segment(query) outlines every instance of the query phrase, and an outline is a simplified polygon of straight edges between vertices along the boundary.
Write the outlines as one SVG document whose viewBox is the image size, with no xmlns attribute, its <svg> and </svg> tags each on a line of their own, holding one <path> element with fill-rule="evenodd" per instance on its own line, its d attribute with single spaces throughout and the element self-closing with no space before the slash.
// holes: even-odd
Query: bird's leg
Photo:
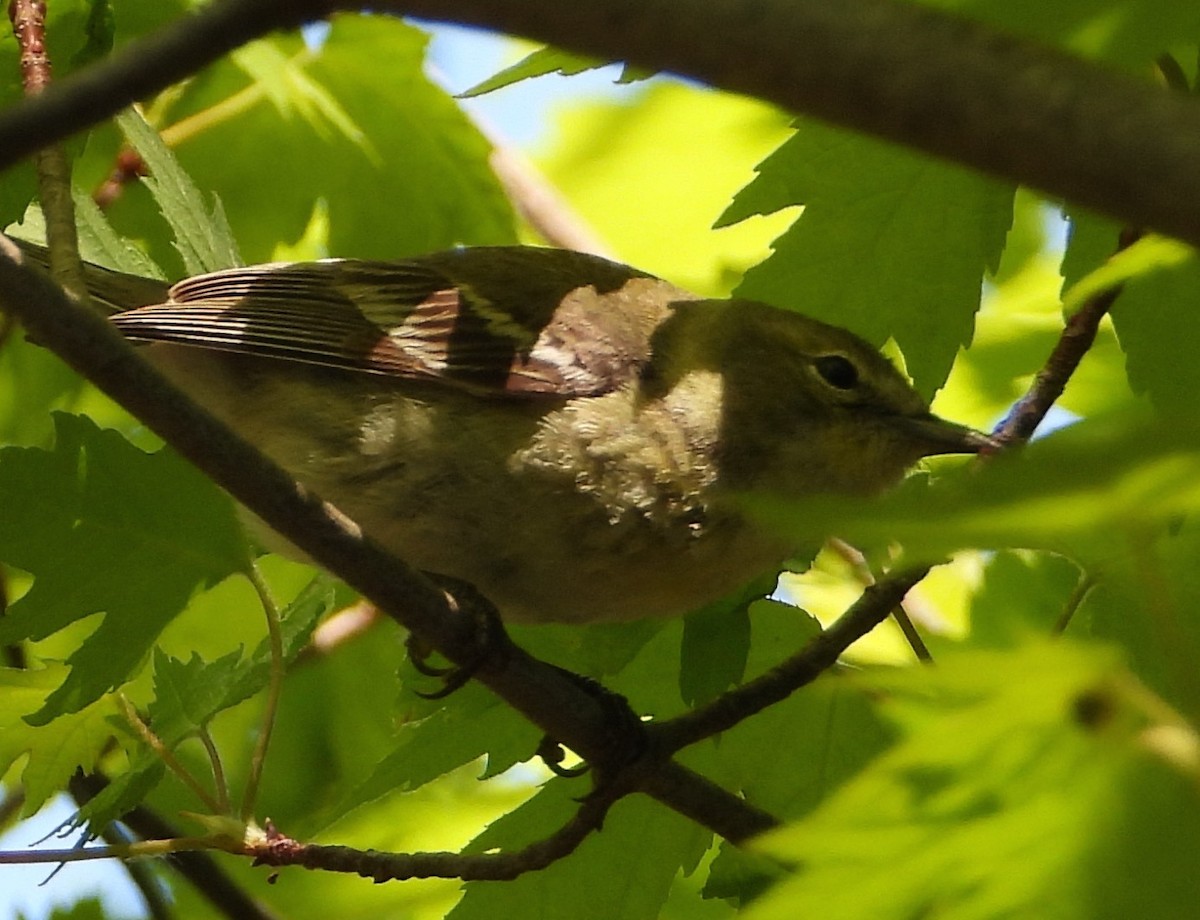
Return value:
<svg viewBox="0 0 1200 920">
<path fill-rule="evenodd" d="M 557 666 L 552 666 L 596 701 L 604 712 L 604 722 L 609 729 L 605 753 L 602 760 L 568 768 L 560 766 L 565 758 L 564 746 L 548 734 L 539 744 L 536 753 L 554 774 L 565 777 L 579 776 L 594 769 L 594 795 L 625 767 L 635 762 L 647 751 L 647 737 L 643 723 L 624 696 L 608 689 L 596 680 Z M 406 642 L 410 662 L 419 673 L 443 680 L 443 686 L 434 692 L 416 692 L 425 699 L 442 699 L 462 686 L 484 666 L 505 655 L 511 643 L 495 608 L 473 585 L 459 579 L 434 573 L 425 573 L 447 593 L 455 604 L 475 619 L 476 651 L 466 663 L 444 667 L 429 664 L 428 659 L 434 650 L 418 636 L 410 634 Z"/>
<path fill-rule="evenodd" d="M 430 692 L 416 691 L 419 696 L 432 700 L 444 698 L 460 688 L 477 673 L 482 666 L 504 654 L 511 643 L 493 604 L 468 582 L 449 576 L 426 572 L 427 576 L 446 592 L 451 602 L 475 621 L 474 636 L 476 647 L 470 658 L 463 664 L 440 667 L 427 663 L 434 650 L 419 637 L 410 633 L 406 641 L 408 656 L 415 670 L 424 675 L 441 679 L 444 685 L 438 690 Z"/>
<path fill-rule="evenodd" d="M 647 737 L 644 724 L 623 695 L 611 690 L 592 678 L 555 666 L 557 670 L 590 696 L 601 706 L 605 715 L 605 723 L 608 728 L 608 748 L 601 763 L 584 762 L 574 767 L 567 768 L 560 766 L 566 755 L 563 745 L 550 735 L 543 736 L 536 752 L 550 771 L 556 775 L 567 778 L 580 776 L 594 769 L 592 796 L 601 791 L 623 768 L 639 759 L 647 749 Z"/>
</svg>

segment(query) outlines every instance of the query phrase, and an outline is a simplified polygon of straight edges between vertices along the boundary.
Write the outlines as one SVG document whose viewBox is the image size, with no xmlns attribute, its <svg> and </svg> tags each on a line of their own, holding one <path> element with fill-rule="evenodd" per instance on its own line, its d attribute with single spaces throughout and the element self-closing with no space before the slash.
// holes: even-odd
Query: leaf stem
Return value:
<svg viewBox="0 0 1200 920">
<path fill-rule="evenodd" d="M 1082 604 L 1087 595 L 1096 584 L 1095 578 L 1084 570 L 1067 600 L 1063 610 L 1052 629 L 1052 634 L 1059 635 L 1065 632 L 1077 611 Z"/>
<path fill-rule="evenodd" d="M 148 745 L 171 771 L 215 814 L 222 814 L 220 802 L 215 799 L 175 756 L 162 740 L 141 717 L 132 704 L 124 694 L 118 693 L 115 697 L 125 719 L 142 741 Z"/>
<path fill-rule="evenodd" d="M 190 139 L 203 133 L 248 111 L 267 97 L 267 92 L 260 80 L 251 83 L 214 104 L 159 130 L 164 143 L 169 147 L 176 148 Z M 314 57 L 311 51 L 304 51 L 294 56 L 288 61 L 289 65 L 302 67 Z"/>
<path fill-rule="evenodd" d="M 933 657 L 908 613 L 902 602 L 894 607 L 891 614 L 918 660 L 925 664 L 934 664 Z"/>
<path fill-rule="evenodd" d="M 284 674 L 283 645 L 280 611 L 256 562 L 251 562 L 246 574 L 259 598 L 266 616 L 271 655 L 270 674 L 262 722 L 251 761 L 249 777 L 244 791 L 240 815 L 243 821 L 249 820 L 253 812 L 280 699 Z"/>
<path fill-rule="evenodd" d="M 851 569 L 854 575 L 863 587 L 869 587 L 877 582 L 863 552 L 840 538 L 834 537 L 827 541 L 828 547 L 840 557 Z M 891 614 L 917 659 L 926 664 L 934 664 L 933 657 L 913 621 L 903 601 L 893 609 Z"/>
<path fill-rule="evenodd" d="M 197 734 L 207 753 L 211 764 L 216 795 L 219 803 L 219 814 L 232 814 L 227 780 L 219 752 L 208 728 L 204 725 Z"/>
</svg>

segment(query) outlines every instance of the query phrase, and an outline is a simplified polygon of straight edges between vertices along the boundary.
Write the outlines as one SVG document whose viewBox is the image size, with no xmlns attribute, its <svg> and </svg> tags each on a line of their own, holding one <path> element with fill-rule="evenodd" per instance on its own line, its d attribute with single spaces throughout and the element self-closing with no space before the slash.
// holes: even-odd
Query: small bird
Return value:
<svg viewBox="0 0 1200 920">
<path fill-rule="evenodd" d="M 900 373 L 870 345 L 848 331 L 751 300 L 702 298 L 635 269 L 594 256 L 562 250 L 516 246 L 464 248 L 398 261 L 331 260 L 234 268 L 167 284 L 88 265 L 86 278 L 93 295 L 116 310 L 110 320 L 172 381 L 315 492 L 336 504 L 384 546 L 420 569 L 469 581 L 492 600 L 508 622 L 598 622 L 681 615 L 727 594 L 780 564 L 794 547 L 745 515 L 736 498 L 750 492 L 795 499 L 822 493 L 874 494 L 895 483 L 920 457 L 979 450 L 992 443 L 983 433 L 937 418 Z"/>
</svg>

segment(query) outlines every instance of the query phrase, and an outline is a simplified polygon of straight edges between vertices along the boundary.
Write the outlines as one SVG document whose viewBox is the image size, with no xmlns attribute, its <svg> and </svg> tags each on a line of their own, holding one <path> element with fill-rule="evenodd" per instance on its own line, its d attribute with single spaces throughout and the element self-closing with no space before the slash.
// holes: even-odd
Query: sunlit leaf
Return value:
<svg viewBox="0 0 1200 920">
<path fill-rule="evenodd" d="M 28 754 L 28 760 L 20 774 L 20 780 L 26 796 L 21 813 L 28 815 L 34 813 L 52 796 L 65 787 L 76 770 L 91 770 L 113 732 L 107 720 L 116 710 L 111 700 L 100 700 L 44 725 L 31 725 L 22 717 L 41 708 L 48 697 L 67 677 L 67 669 L 60 664 L 48 664 L 40 668 L 21 670 L 0 667 L 0 698 L 5 702 L 0 708 L 0 774 L 7 772 L 21 755 Z"/>
<path fill-rule="evenodd" d="M 721 220 L 722 225 L 801 204 L 805 211 L 773 246 L 774 256 L 748 272 L 737 293 L 791 309 L 852 330 L 879 346 L 892 337 L 904 353 L 906 366 L 918 389 L 928 397 L 943 384 L 960 347 L 970 343 L 985 270 L 996 269 L 1012 213 L 1012 190 L 968 171 L 859 135 L 806 121 L 799 123 L 794 137 L 758 166 L 759 177 L 739 193 Z"/>
<path fill-rule="evenodd" d="M 183 260 L 186 271 L 193 275 L 241 265 L 242 261 L 219 199 L 213 197 L 211 205 L 192 179 L 180 166 L 174 155 L 136 110 L 130 110 L 118 116 L 117 120 L 131 145 L 145 162 L 150 173 L 143 181 L 154 197 L 175 235 L 175 245 Z"/>
<path fill-rule="evenodd" d="M 811 816 L 761 840 L 761 849 L 799 868 L 746 913 L 753 920 L 813 915 L 834 918 L 908 918 L 936 912 L 941 917 L 1055 916 L 1060 917 L 1186 916 L 1200 889 L 1188 866 L 1200 839 L 1195 777 L 1169 762 L 1167 736 L 1186 737 L 1187 730 L 1175 723 L 1158 723 L 1154 706 L 1121 669 L 1113 652 L 1061 644 L 1032 647 L 1020 653 L 972 654 L 941 662 L 936 673 L 900 675 L 878 682 L 910 708 L 927 710 L 925 720 L 902 742 L 834 794 Z"/>
<path fill-rule="evenodd" d="M 459 94 L 463 98 L 470 98 L 492 92 L 523 80 L 554 73 L 567 76 L 606 66 L 605 62 L 552 47 L 542 47 L 530 53 L 520 60 Z"/>
<path fill-rule="evenodd" d="M 245 565 L 244 542 L 227 497 L 171 452 L 144 454 L 114 432 L 100 430 L 86 418 L 58 415 L 54 450 L 0 448 L 0 560 L 33 574 L 35 583 L 0 622 L 0 643 L 43 638 L 74 622 L 97 613 L 105 614 L 97 628 L 68 660 L 72 673 L 33 717 L 39 725 L 64 712 L 77 711 L 131 676 L 165 624 L 177 614 L 198 587 L 218 581 Z"/>
<path fill-rule="evenodd" d="M 471 920 L 500 917 L 569 915 L 580 920 L 629 920 L 656 916 L 667 896 L 670 884 L 700 846 L 701 852 L 709 835 L 686 819 L 655 806 L 647 798 L 633 797 L 620 802 L 605 819 L 605 831 L 585 839 L 573 859 L 559 861 L 543 871 L 527 874 L 513 882 L 474 885 L 450 915 L 450 920 Z M 544 828 L 560 825 L 579 805 L 574 801 L 575 783 L 557 780 L 547 785 L 534 799 L 497 822 L 471 844 L 476 853 L 492 847 L 513 850 L 544 836 Z"/>
</svg>

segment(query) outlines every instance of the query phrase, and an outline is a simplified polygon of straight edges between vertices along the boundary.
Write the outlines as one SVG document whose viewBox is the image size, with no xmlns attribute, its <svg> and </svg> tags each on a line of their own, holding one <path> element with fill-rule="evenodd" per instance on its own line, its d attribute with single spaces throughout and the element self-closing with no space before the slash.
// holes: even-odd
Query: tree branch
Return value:
<svg viewBox="0 0 1200 920">
<path fill-rule="evenodd" d="M 77 230 L 72 197 L 71 168 L 65 149 L 58 143 L 37 151 L 34 156 L 39 198 L 45 219 L 51 271 L 56 280 L 76 297 L 86 299 L 87 291 L 78 251 Z M 9 6 L 9 17 L 20 51 L 20 68 L 24 93 L 30 98 L 40 96 L 52 86 L 52 66 L 48 51 L 45 27 L 46 3 L 42 0 L 13 0 Z"/>
<path fill-rule="evenodd" d="M 684 747 L 731 728 L 750 716 L 784 699 L 801 687 L 813 681 L 828 669 L 849 646 L 879 625 L 903 599 L 909 590 L 926 576 L 930 569 L 923 567 L 892 574 L 865 588 L 860 598 L 831 625 L 809 643 L 805 648 L 768 672 L 684 715 L 648 726 L 651 737 L 660 748 L 672 753 Z"/>
<path fill-rule="evenodd" d="M 1118 285 L 1089 298 L 1080 309 L 1068 317 L 1062 333 L 1044 366 L 1040 369 L 1028 391 L 1012 408 L 996 428 L 992 435 L 1007 448 L 1029 440 L 1049 410 L 1061 396 L 1070 378 L 1094 342 L 1101 322 L 1123 290 L 1123 285 Z M 1132 245 L 1142 236 L 1141 232 L 1126 227 L 1120 235 L 1116 252 L 1120 252 Z"/>
<path fill-rule="evenodd" d="M 370 8 L 482 26 L 531 37 L 603 59 L 618 59 L 679 74 L 777 103 L 785 108 L 909 146 L 1088 207 L 1130 224 L 1155 229 L 1200 245 L 1200 106 L 1197 101 L 1067 54 L 922 5 L 891 0 L 763 0 L 717 3 L 706 0 L 607 0 L 566 4 L 551 0 L 383 0 Z"/>
<path fill-rule="evenodd" d="M 536 38 L 584 53 L 678 73 L 919 149 L 1105 213 L 1127 224 L 1159 230 L 1200 245 L 1200 102 L 1103 67 L 926 7 L 889 0 L 763 0 L 717 3 L 706 0 L 603 0 L 566 4 L 553 0 L 380 0 L 369 8 L 477 25 Z M 339 9 L 360 9 L 363 4 L 334 0 L 224 0 L 187 17 L 0 115 L 0 167 L 16 162 L 49 143 L 113 115 L 122 108 L 194 72 L 247 41 Z"/>
<path fill-rule="evenodd" d="M 353 873 L 378 882 L 419 878 L 454 878 L 466 881 L 509 881 L 529 872 L 543 869 L 573 852 L 588 835 L 599 828 L 614 801 L 630 790 L 616 787 L 599 791 L 585 798 L 573 816 L 555 833 L 513 853 L 464 854 L 449 852 L 393 853 L 347 847 L 299 843 L 269 828 L 265 842 L 247 850 L 258 865 L 299 865 L 309 869 Z"/>
<path fill-rule="evenodd" d="M 1058 400 L 1083 358 L 1093 345 L 1100 324 L 1124 289 L 1124 285 L 1117 285 L 1092 296 L 1081 307 L 1068 317 L 1058 342 L 1027 392 L 1012 408 L 993 431 L 994 438 L 1006 448 L 1029 440 L 1049 410 Z M 1185 98 L 1190 92 L 1188 82 L 1180 67 L 1171 55 L 1163 54 L 1155 61 L 1165 84 L 1175 94 Z M 1137 226 L 1125 226 L 1119 234 L 1114 256 L 1135 244 L 1145 234 Z"/>
<path fill-rule="evenodd" d="M 455 598 L 380 548 L 334 507 L 317 498 L 217 422 L 147 365 L 103 318 L 70 302 L 48 278 L 24 266 L 20 251 L 0 237 L 0 307 L 21 318 L 30 334 L 141 420 L 234 497 L 319 564 L 333 572 L 386 613 L 456 664 L 477 668 L 473 676 L 554 738 L 600 768 L 615 763 L 614 775 L 627 766 L 628 737 L 614 737 L 609 708 L 558 669 L 542 663 L 519 648 L 496 625 L 491 653 L 479 660 L 478 597 Z M 747 828 L 762 825 L 761 813 L 683 767 L 672 765 L 674 780 L 669 786 L 647 779 L 647 793 L 729 839 L 745 839 Z"/>
<path fill-rule="evenodd" d="M 503 28 L 590 53 L 683 73 L 936 153 L 1117 216 L 1200 242 L 1200 111 L 1194 102 L 1080 61 L 929 10 L 878 0 L 830 4 L 815 0 L 715 4 L 707 0 L 624 0 L 547 6 L 540 0 L 386 0 L 372 7 Z M 23 318 L 31 332 L 143 420 L 244 504 L 452 660 L 466 665 L 475 655 L 475 624 L 442 591 L 365 539 L 336 510 L 311 495 L 171 389 L 99 318 L 72 307 L 50 283 L 23 269 L 7 247 L 0 258 L 0 303 Z M 211 6 L 0 116 L 0 149 L 7 164 L 185 76 L 249 39 L 316 15 L 324 4 L 260 0 L 229 0 Z M 816 677 L 853 641 L 877 623 L 920 575 L 911 572 L 882 581 L 820 638 L 785 665 L 696 712 L 652 728 L 652 738 L 670 752 L 730 726 Z M 559 673 L 506 643 L 503 655 L 484 662 L 478 678 L 550 734 L 592 761 L 605 762 L 609 732 L 604 708 Z M 733 841 L 770 827 L 774 820 L 679 765 L 654 759 L 656 768 L 639 775 L 637 787 Z"/>
<path fill-rule="evenodd" d="M 554 246 L 613 258 L 610 249 L 586 223 L 567 203 L 562 196 L 530 162 L 527 157 L 492 133 L 487 135 L 494 146 L 488 162 L 519 215 L 547 242 Z"/>
<path fill-rule="evenodd" d="M 238 920 L 281 920 L 276 914 L 241 888 L 217 863 L 210 853 L 202 851 L 180 851 L 165 856 L 166 861 L 195 888 L 196 892 L 223 915 Z M 176 839 L 183 836 L 176 827 L 145 806 L 139 806 L 122 817 L 122 823 L 144 840 Z M 81 805 L 93 798 L 109 785 L 108 780 L 101 775 L 78 772 L 71 780 L 70 789 L 77 802 Z"/>
</svg>

